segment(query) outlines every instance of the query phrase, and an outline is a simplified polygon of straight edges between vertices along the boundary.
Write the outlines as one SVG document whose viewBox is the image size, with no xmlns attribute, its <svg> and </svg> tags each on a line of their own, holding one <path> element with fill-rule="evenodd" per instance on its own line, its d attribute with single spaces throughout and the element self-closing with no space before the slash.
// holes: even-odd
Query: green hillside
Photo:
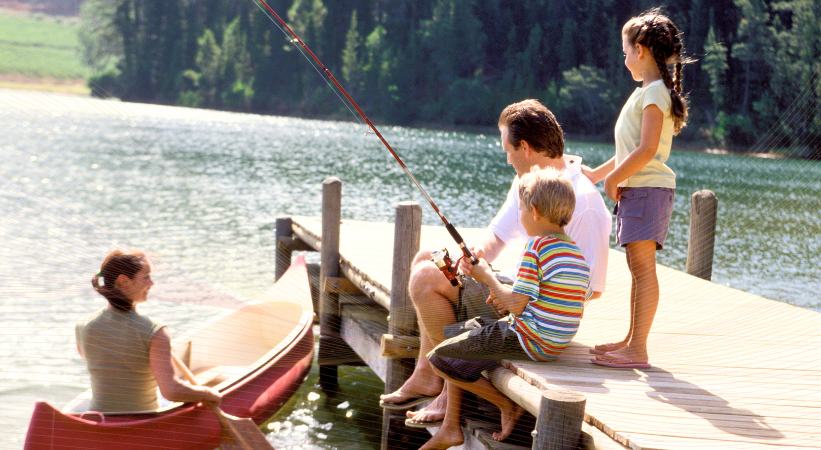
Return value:
<svg viewBox="0 0 821 450">
<path fill-rule="evenodd" d="M 77 34 L 79 24 L 78 20 L 35 15 L 26 15 L 0 11 L 0 75 L 19 75 L 27 77 L 65 79 L 84 79 L 88 74 L 88 69 L 82 62 L 80 55 L 80 45 Z"/>
</svg>

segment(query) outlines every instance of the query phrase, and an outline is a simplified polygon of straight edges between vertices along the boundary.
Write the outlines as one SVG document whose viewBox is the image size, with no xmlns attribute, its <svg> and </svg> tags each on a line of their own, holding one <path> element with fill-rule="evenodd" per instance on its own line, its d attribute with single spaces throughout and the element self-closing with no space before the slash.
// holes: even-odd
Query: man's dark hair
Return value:
<svg viewBox="0 0 821 450">
<path fill-rule="evenodd" d="M 533 99 L 528 99 L 507 106 L 500 114 L 498 125 L 508 127 L 508 135 L 510 143 L 516 148 L 520 146 L 522 141 L 526 141 L 534 150 L 551 158 L 558 158 L 563 156 L 564 144 L 563 130 L 550 110 L 537 100 Z"/>
</svg>

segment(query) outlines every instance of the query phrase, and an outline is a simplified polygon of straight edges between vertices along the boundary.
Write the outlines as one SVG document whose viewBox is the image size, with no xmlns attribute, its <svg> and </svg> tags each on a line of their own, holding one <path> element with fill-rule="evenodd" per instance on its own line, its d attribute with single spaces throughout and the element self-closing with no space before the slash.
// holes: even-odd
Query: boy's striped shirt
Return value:
<svg viewBox="0 0 821 450">
<path fill-rule="evenodd" d="M 570 238 L 563 234 L 553 234 L 532 239 L 527 243 L 512 291 L 532 298 L 520 316 L 512 315 L 513 329 L 517 334 L 522 347 L 533 360 L 540 361 L 553 360 L 567 347 L 577 331 L 582 315 L 585 300 L 589 295 L 590 270 L 580 250 Z"/>
</svg>

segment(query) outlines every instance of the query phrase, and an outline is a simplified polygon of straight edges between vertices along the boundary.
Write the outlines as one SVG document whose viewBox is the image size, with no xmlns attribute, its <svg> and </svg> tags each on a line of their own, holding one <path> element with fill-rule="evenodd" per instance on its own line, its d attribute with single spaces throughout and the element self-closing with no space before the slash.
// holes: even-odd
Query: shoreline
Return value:
<svg viewBox="0 0 821 450">
<path fill-rule="evenodd" d="M 68 94 L 80 96 L 90 97 L 90 89 L 87 87 L 85 79 L 61 79 L 50 77 L 39 77 L 20 74 L 0 74 L 0 88 L 45 92 Z"/>
<path fill-rule="evenodd" d="M 39 77 L 20 74 L 0 74 L 0 88 L 65 94 L 91 98 L 91 91 L 84 79 L 61 79 L 50 77 Z M 708 143 L 693 141 L 679 141 L 674 150 L 692 152 L 697 152 L 715 155 L 735 155 L 766 159 L 805 159 L 774 152 L 750 152 L 712 146 Z M 382 124 L 376 127 L 390 127 L 397 126 L 424 129 L 434 131 L 461 132 L 483 134 L 492 134 L 497 132 L 495 128 L 475 125 L 455 126 L 436 126 L 432 124 L 398 125 Z M 324 116 L 303 116 L 254 112 L 249 111 L 244 113 L 290 117 L 317 120 L 351 121 L 351 119 L 336 114 Z M 568 141 L 609 145 L 610 141 L 597 136 L 579 135 L 571 133 L 565 133 Z M 214 111 L 241 112 L 226 110 L 216 110 Z M 169 106 L 181 106 L 179 105 L 165 105 Z"/>
</svg>

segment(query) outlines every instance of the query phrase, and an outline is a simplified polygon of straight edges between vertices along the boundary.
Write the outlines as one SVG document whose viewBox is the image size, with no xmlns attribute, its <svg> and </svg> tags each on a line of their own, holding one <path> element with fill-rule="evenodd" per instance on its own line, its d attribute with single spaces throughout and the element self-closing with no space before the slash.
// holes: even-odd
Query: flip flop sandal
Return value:
<svg viewBox="0 0 821 450">
<path fill-rule="evenodd" d="M 385 402 L 381 399 L 378 405 L 382 408 L 388 410 L 404 410 L 409 409 L 420 404 L 433 399 L 437 396 L 415 396 L 407 399 L 401 402 L 393 403 Z"/>
<path fill-rule="evenodd" d="M 422 429 L 430 427 L 439 427 L 443 424 L 443 420 L 429 421 L 421 421 L 410 418 L 405 419 L 405 426 L 411 428 L 420 428 Z"/>
</svg>

